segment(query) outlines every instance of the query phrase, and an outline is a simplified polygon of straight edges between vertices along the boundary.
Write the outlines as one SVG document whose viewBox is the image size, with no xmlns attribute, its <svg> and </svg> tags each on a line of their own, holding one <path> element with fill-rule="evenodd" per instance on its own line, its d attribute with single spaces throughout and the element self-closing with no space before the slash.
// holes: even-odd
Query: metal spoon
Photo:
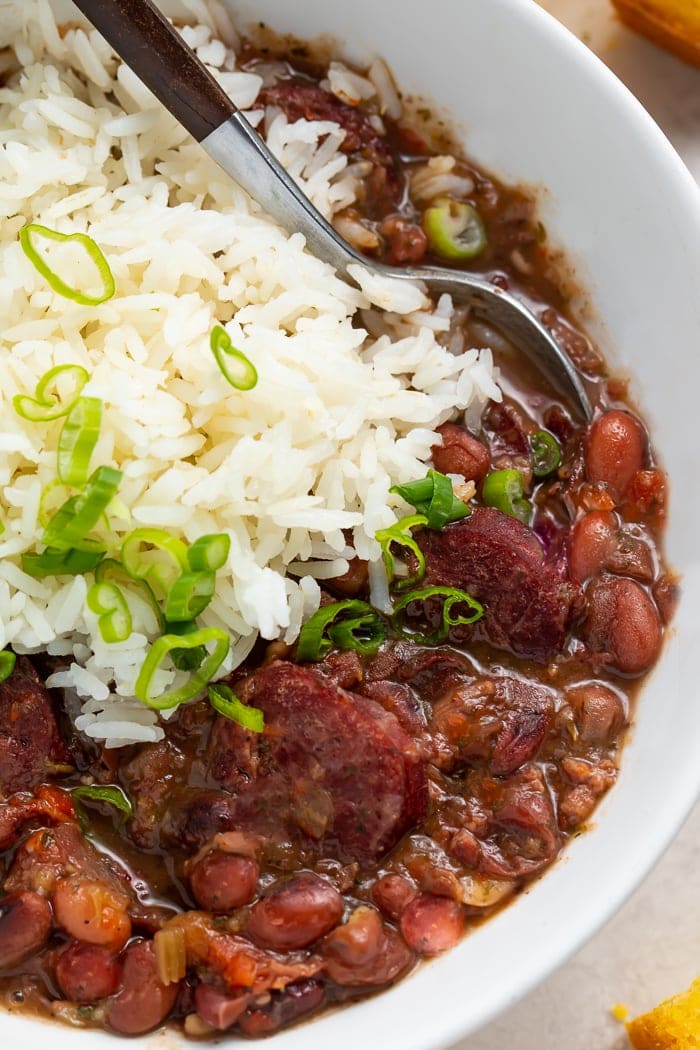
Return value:
<svg viewBox="0 0 700 1050">
<path fill-rule="evenodd" d="M 377 263 L 355 251 L 327 222 L 281 166 L 260 137 L 177 32 L 150 0 L 74 0 L 77 6 L 158 99 L 220 165 L 287 231 L 303 233 L 310 251 L 333 266 L 345 279 L 352 281 L 347 268 L 352 262 L 391 278 L 423 282 L 429 293 L 449 293 L 455 300 L 468 304 L 473 312 L 498 328 L 531 359 L 545 377 L 587 420 L 592 416 L 591 406 L 580 376 L 568 356 L 523 302 L 471 273 L 431 267 L 398 268 Z"/>
</svg>

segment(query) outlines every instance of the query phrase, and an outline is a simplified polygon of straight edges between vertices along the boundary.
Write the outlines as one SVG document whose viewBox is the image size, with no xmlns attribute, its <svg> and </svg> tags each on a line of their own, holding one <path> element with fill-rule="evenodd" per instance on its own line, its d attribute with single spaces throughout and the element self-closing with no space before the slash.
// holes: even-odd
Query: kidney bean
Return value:
<svg viewBox="0 0 700 1050">
<path fill-rule="evenodd" d="M 587 616 L 582 629 L 582 635 L 593 651 L 606 655 L 609 664 L 612 668 L 627 674 L 638 674 L 645 670 L 656 660 L 662 644 L 662 632 L 658 612 L 652 600 L 638 583 L 630 579 L 604 575 L 590 584 L 586 592 Z"/>
<path fill-rule="evenodd" d="M 26 891 L 11 895 L 0 901 L 0 971 L 17 966 L 42 948 L 48 940 L 51 931 L 52 919 L 51 909 L 47 901 L 36 892 Z"/>
<path fill-rule="evenodd" d="M 644 466 L 646 443 L 645 433 L 640 423 L 628 412 L 612 410 L 605 413 L 594 422 L 588 434 L 585 451 L 585 464 L 589 480 L 594 483 L 605 483 L 619 499 L 623 495 L 636 472 Z"/>
<path fill-rule="evenodd" d="M 625 712 L 622 700 L 613 690 L 599 682 L 587 682 L 570 687 L 566 692 L 566 698 L 573 711 L 581 740 L 585 743 L 596 744 L 603 744 L 614 739 L 623 727 L 625 720 Z"/>
<path fill-rule="evenodd" d="M 328 589 L 344 597 L 353 598 L 367 593 L 369 584 L 368 561 L 356 557 L 348 560 L 348 568 L 345 573 L 326 581 Z"/>
<path fill-rule="evenodd" d="M 321 982 L 311 979 L 288 984 L 283 990 L 273 993 L 268 1002 L 250 1008 L 240 1019 L 239 1028 L 247 1037 L 260 1037 L 272 1034 L 276 1031 L 293 1023 L 303 1016 L 312 1012 L 320 1007 L 325 997 L 325 991 Z"/>
<path fill-rule="evenodd" d="M 463 476 L 465 480 L 477 482 L 483 479 L 490 467 L 490 454 L 484 444 L 460 426 L 447 422 L 436 429 L 442 437 L 442 445 L 435 445 L 432 449 L 432 456 L 435 469 L 446 474 L 458 474 Z"/>
<path fill-rule="evenodd" d="M 462 906 L 452 899 L 424 894 L 411 901 L 401 914 L 400 927 L 402 935 L 411 948 L 422 955 L 434 955 L 452 948 L 462 937 L 465 927 L 465 918 Z"/>
<path fill-rule="evenodd" d="M 581 583 L 598 574 L 608 561 L 615 548 L 618 523 L 615 514 L 609 511 L 594 511 L 585 515 L 577 521 L 572 531 L 569 558 L 570 575 L 574 582 Z"/>
<path fill-rule="evenodd" d="M 194 1006 L 201 1019 L 208 1025 L 215 1029 L 223 1031 L 235 1024 L 246 1009 L 251 998 L 246 994 L 234 996 L 222 991 L 210 984 L 202 983 L 197 986 L 194 995 Z"/>
<path fill-rule="evenodd" d="M 110 1027 L 120 1034 L 135 1035 L 146 1033 L 161 1024 L 167 1017 L 174 1005 L 178 994 L 179 984 L 164 985 L 159 979 L 155 951 L 152 941 L 141 940 L 132 942 L 124 953 L 121 989 L 108 1007 L 106 1019 Z"/>
<path fill-rule="evenodd" d="M 250 902 L 255 895 L 259 873 L 259 865 L 253 858 L 215 850 L 211 850 L 191 867 L 189 875 L 191 888 L 195 898 L 203 909 L 214 912 L 224 912 L 240 907 Z"/>
<path fill-rule="evenodd" d="M 406 878 L 397 874 L 390 873 L 383 876 L 373 885 L 371 893 L 373 901 L 377 906 L 390 920 L 397 922 L 406 906 L 417 896 L 417 890 Z"/>
<path fill-rule="evenodd" d="M 112 995 L 118 990 L 121 973 L 121 966 L 111 951 L 101 946 L 83 943 L 74 943 L 61 953 L 56 965 L 56 978 L 60 989 L 66 999 L 80 1003 L 90 1003 Z"/>
<path fill-rule="evenodd" d="M 343 899 L 339 892 L 327 881 L 312 873 L 303 873 L 289 882 L 277 887 L 268 895 L 256 903 L 251 910 L 245 932 L 259 947 L 281 951 L 288 951 L 306 947 L 335 927 L 342 917 Z"/>
<path fill-rule="evenodd" d="M 122 948 L 131 935 L 131 922 L 127 912 L 129 901 L 127 896 L 104 882 L 77 876 L 60 879 L 54 888 L 52 899 L 56 921 L 66 932 L 77 940 L 107 946 L 116 951 Z"/>
<path fill-rule="evenodd" d="M 324 971 L 329 978 L 339 984 L 349 987 L 377 987 L 390 983 L 407 970 L 413 961 L 413 953 L 397 933 L 384 925 L 377 911 L 370 907 L 360 906 L 351 915 L 346 924 L 338 927 L 324 939 L 320 950 L 324 960 Z"/>
</svg>

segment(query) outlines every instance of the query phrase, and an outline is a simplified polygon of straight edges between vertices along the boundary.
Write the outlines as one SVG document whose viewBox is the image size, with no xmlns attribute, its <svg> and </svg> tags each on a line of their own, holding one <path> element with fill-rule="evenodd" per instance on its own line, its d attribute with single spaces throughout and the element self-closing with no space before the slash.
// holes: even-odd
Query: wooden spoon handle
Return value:
<svg viewBox="0 0 700 1050">
<path fill-rule="evenodd" d="M 118 54 L 160 101 L 199 142 L 221 125 L 236 112 L 236 107 L 175 29 L 150 0 L 74 0 L 77 6 Z"/>
</svg>

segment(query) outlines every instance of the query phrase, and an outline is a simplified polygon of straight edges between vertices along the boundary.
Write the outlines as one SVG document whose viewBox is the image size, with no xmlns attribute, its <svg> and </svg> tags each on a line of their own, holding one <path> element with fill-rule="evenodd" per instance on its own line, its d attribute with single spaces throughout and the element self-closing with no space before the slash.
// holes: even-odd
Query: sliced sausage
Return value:
<svg viewBox="0 0 700 1050">
<path fill-rule="evenodd" d="M 121 974 L 121 966 L 112 951 L 101 946 L 82 943 L 74 943 L 61 953 L 56 965 L 56 978 L 60 989 L 66 999 L 79 1003 L 92 1003 L 112 995 L 116 992 L 119 986 Z"/>
<path fill-rule="evenodd" d="M 178 993 L 178 984 L 165 985 L 159 979 L 155 951 L 152 941 L 133 941 L 125 950 L 120 991 L 109 1005 L 106 1016 L 107 1024 L 121 1035 L 138 1035 L 146 1033 L 161 1024 L 167 1017 L 174 1006 Z"/>
<path fill-rule="evenodd" d="M 52 921 L 51 908 L 45 899 L 35 892 L 22 892 L 6 897 L 0 901 L 0 971 L 16 967 L 44 947 L 50 936 Z"/>
<path fill-rule="evenodd" d="M 558 572 L 545 561 L 543 549 L 533 531 L 514 518 L 492 508 L 476 507 L 469 518 L 450 525 L 439 531 L 425 530 L 416 536 L 426 559 L 425 585 L 445 585 L 464 589 L 484 605 L 483 629 L 492 643 L 536 660 L 545 661 L 554 653 L 562 651 L 578 607 L 579 593 L 577 588 L 561 578 Z"/>
<path fill-rule="evenodd" d="M 605 575 L 591 582 L 586 592 L 587 616 L 581 630 L 582 637 L 594 652 L 602 654 L 609 667 L 627 674 L 636 675 L 641 673 L 653 664 L 660 652 L 662 641 L 662 630 L 659 615 L 653 601 L 642 587 L 631 579 Z"/>
<path fill-rule="evenodd" d="M 392 847 L 406 830 L 421 819 L 427 809 L 427 785 L 424 768 L 414 743 L 401 729 L 395 717 L 369 699 L 351 694 L 316 676 L 311 670 L 281 661 L 257 671 L 239 689 L 246 702 L 263 710 L 267 729 L 262 735 L 249 733 L 227 719 L 218 719 L 213 728 L 209 756 L 209 775 L 234 795 L 230 826 L 251 829 L 268 838 L 279 838 L 282 828 L 304 849 L 329 849 L 341 862 L 370 861 Z M 309 806 L 321 807 L 312 823 Z M 300 811 L 299 784 L 303 787 Z"/>
<path fill-rule="evenodd" d="M 0 684 L 0 795 L 8 795 L 18 791 L 31 789 L 47 778 L 49 769 L 54 763 L 67 761 L 68 755 L 60 737 L 50 694 L 27 657 L 19 657 L 12 674 Z"/>
<path fill-rule="evenodd" d="M 277 888 L 256 903 L 251 910 L 245 929 L 246 934 L 260 947 L 283 952 L 305 948 L 335 927 L 341 919 L 343 911 L 343 899 L 340 893 L 327 881 L 311 873 L 304 873 Z"/>
<path fill-rule="evenodd" d="M 433 446 L 431 452 L 434 465 L 437 470 L 445 474 L 459 474 L 467 481 L 479 482 L 484 478 L 490 467 L 490 455 L 486 446 L 462 427 L 450 422 L 441 425 L 436 429 L 442 438 L 442 444 Z"/>
<path fill-rule="evenodd" d="M 585 451 L 585 464 L 588 477 L 592 483 L 605 483 L 617 499 L 622 497 L 636 472 L 643 468 L 646 450 L 646 436 L 642 425 L 630 413 L 619 410 L 610 410 L 599 417 L 592 425 L 587 437 Z"/>
</svg>

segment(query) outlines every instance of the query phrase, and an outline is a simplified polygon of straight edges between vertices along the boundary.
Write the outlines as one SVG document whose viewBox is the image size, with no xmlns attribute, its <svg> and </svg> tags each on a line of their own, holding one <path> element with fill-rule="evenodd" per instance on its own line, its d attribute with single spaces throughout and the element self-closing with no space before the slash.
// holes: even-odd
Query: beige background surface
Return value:
<svg viewBox="0 0 700 1050">
<path fill-rule="evenodd" d="M 539 988 L 486 1029 L 459 1044 L 458 1050 L 622 1050 L 629 1046 L 623 1029 L 610 1015 L 611 1004 L 625 1002 L 633 1014 L 647 1010 L 663 998 L 688 985 L 700 972 L 700 809 L 699 805 L 672 847 L 624 908 L 584 949 Z M 637 96 L 655 118 L 700 182 L 700 70 L 693 69 L 622 28 L 612 14 L 607 0 L 542 0 L 542 5 L 592 47 Z"/>
</svg>

